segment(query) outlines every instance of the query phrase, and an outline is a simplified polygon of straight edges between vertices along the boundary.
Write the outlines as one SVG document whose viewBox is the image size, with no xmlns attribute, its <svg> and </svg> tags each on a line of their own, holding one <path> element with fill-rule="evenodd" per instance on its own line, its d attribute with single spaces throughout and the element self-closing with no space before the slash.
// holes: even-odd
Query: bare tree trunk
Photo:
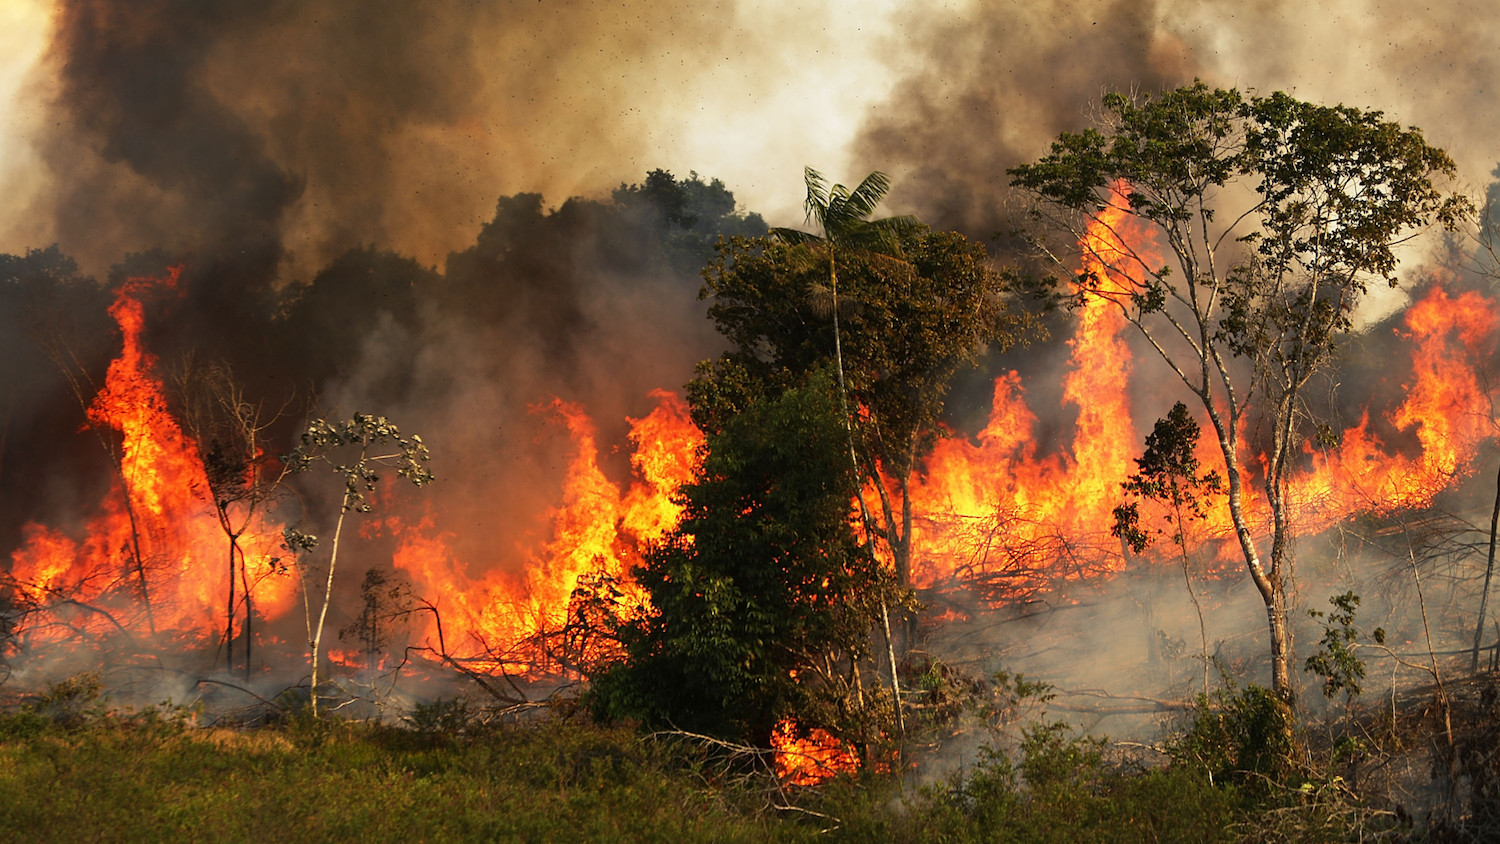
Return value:
<svg viewBox="0 0 1500 844">
<path fill-rule="evenodd" d="M 1274 590 L 1272 602 L 1267 605 L 1268 625 L 1271 642 L 1272 670 L 1272 691 L 1285 702 L 1290 703 L 1292 694 L 1289 666 L 1290 660 L 1290 640 L 1287 615 L 1286 594 L 1284 587 L 1279 582 Z"/>
<path fill-rule="evenodd" d="M 245 609 L 244 624 L 242 630 L 244 641 L 244 667 L 246 679 L 249 680 L 251 676 L 253 602 L 249 574 L 242 550 L 240 554 L 241 578 L 244 588 L 243 592 Z"/>
<path fill-rule="evenodd" d="M 229 539 L 228 560 L 228 581 L 225 634 L 225 655 L 226 659 L 225 668 L 227 674 L 233 672 L 233 629 L 235 610 L 236 579 L 235 562 L 235 549 L 236 543 L 232 534 Z"/>
<path fill-rule="evenodd" d="M 157 631 L 154 622 L 154 616 L 151 605 L 141 549 L 135 510 L 125 478 L 123 464 L 117 462 L 116 466 L 122 485 L 122 496 L 130 527 L 131 549 L 138 581 L 138 588 L 148 625 L 149 632 L 154 636 Z"/>
<path fill-rule="evenodd" d="M 855 446 L 852 419 L 848 408 L 839 324 L 839 310 L 835 251 L 831 242 L 829 246 L 832 317 L 834 331 L 836 370 L 841 411 L 848 435 L 848 442 L 852 468 L 857 485 L 861 476 L 860 468 Z M 890 666 L 895 718 L 899 733 L 904 737 L 904 718 L 902 710 L 898 672 L 890 628 L 888 606 L 884 594 L 881 598 L 882 621 Z M 897 575 L 899 584 L 906 585 L 907 581 L 901 570 L 899 548 L 892 548 L 897 557 Z M 864 508 L 861 494 L 861 513 L 866 522 L 867 539 L 870 534 L 868 511 Z M 909 526 L 909 502 L 907 502 L 908 511 L 907 516 Z"/>
<path fill-rule="evenodd" d="M 888 605 L 883 594 L 881 600 L 882 620 L 891 675 L 893 697 L 895 702 L 894 711 L 899 735 L 903 740 L 905 736 L 903 715 L 897 665 L 890 627 Z"/>
<path fill-rule="evenodd" d="M 1497 539 L 1497 533 L 1500 533 L 1500 474 L 1497 474 L 1495 503 L 1492 514 L 1487 563 L 1480 601 L 1471 661 L 1471 673 L 1478 672 L 1479 654 L 1482 641 L 1483 628 L 1486 618 L 1487 602 L 1495 566 Z M 1500 647 L 1499 640 L 1496 647 Z"/>
<path fill-rule="evenodd" d="M 312 636 L 311 673 L 311 685 L 310 698 L 313 717 L 317 718 L 319 713 L 318 700 L 318 689 L 320 658 L 319 653 L 328 609 L 331 602 L 332 590 L 342 528 L 349 505 L 349 497 L 347 492 L 342 504 L 333 539 L 325 590 L 317 624 Z"/>
<path fill-rule="evenodd" d="M 1191 580 L 1190 571 L 1190 558 L 1188 553 L 1185 522 L 1180 501 L 1174 501 L 1178 544 L 1182 560 L 1185 585 L 1195 608 L 1200 629 L 1203 693 L 1206 699 L 1209 693 L 1209 662 L 1205 620 L 1201 602 Z"/>
</svg>

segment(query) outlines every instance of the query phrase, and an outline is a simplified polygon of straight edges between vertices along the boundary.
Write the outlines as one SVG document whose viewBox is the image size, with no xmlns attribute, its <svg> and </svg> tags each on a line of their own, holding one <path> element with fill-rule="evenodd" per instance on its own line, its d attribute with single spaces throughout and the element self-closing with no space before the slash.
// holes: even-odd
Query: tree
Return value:
<svg viewBox="0 0 1500 844">
<path fill-rule="evenodd" d="M 390 644 L 392 635 L 413 612 L 413 602 L 410 585 L 404 580 L 378 567 L 370 567 L 365 573 L 360 586 L 362 609 L 359 615 L 338 632 L 341 641 L 352 641 L 360 645 L 360 652 L 365 656 L 367 669 L 373 677 L 382 655 Z"/>
<path fill-rule="evenodd" d="M 432 475 L 423 465 L 429 458 L 428 450 L 417 434 L 404 438 L 396 426 L 384 418 L 357 413 L 348 420 L 333 423 L 320 418 L 312 421 L 301 435 L 299 444 L 283 461 L 290 473 L 302 473 L 317 463 L 325 463 L 344 480 L 344 489 L 332 540 L 326 579 L 316 625 L 312 622 L 308 598 L 307 579 L 303 573 L 303 590 L 311 655 L 311 707 L 314 717 L 318 715 L 320 652 L 325 622 L 331 600 L 343 525 L 350 511 L 365 513 L 371 510 L 366 493 L 373 491 L 379 480 L 378 467 L 393 468 L 399 476 L 420 487 L 432 481 Z M 286 545 L 292 551 L 305 553 L 314 551 L 318 537 L 290 528 L 286 532 Z"/>
<path fill-rule="evenodd" d="M 857 480 L 847 460 L 847 436 L 827 374 L 773 397 L 755 401 L 711 434 L 697 479 L 679 492 L 684 509 L 680 526 L 648 554 L 634 577 L 650 598 L 651 611 L 619 628 L 626 658 L 596 679 L 592 693 L 596 711 L 605 716 L 638 718 L 653 726 L 673 726 L 767 746 L 774 724 L 795 713 L 804 720 L 822 704 L 844 713 L 811 718 L 835 729 L 847 728 L 865 695 L 858 665 L 868 657 L 868 634 L 889 581 L 871 557 L 860 549 L 848 516 Z"/>
<path fill-rule="evenodd" d="M 703 364 L 689 391 L 698 424 L 711 431 L 752 397 L 772 393 L 826 364 L 834 366 L 852 461 L 864 487 L 873 485 L 879 497 L 879 520 L 860 502 L 866 529 L 889 548 L 899 584 L 910 585 L 912 519 L 909 480 L 942 432 L 940 420 L 949 385 L 960 367 L 972 364 L 987 345 L 1009 346 L 1023 326 L 1006 308 L 1007 279 L 993 269 L 983 248 L 954 232 L 934 232 L 912 218 L 867 219 L 888 185 L 883 174 L 874 173 L 852 192 L 838 185 L 826 189 L 819 174 L 809 168 L 807 209 L 823 237 L 778 228 L 775 239 L 732 239 L 721 246 L 717 260 L 705 270 L 704 296 L 713 298 L 709 316 L 735 347 L 713 364 Z"/>
<path fill-rule="evenodd" d="M 208 488 L 203 491 L 212 501 L 219 526 L 227 541 L 227 591 L 224 640 L 226 673 L 234 671 L 234 623 L 238 606 L 243 606 L 242 638 L 246 678 L 251 674 L 255 585 L 240 539 L 257 524 L 263 510 L 277 495 L 290 469 L 285 463 L 275 467 L 263 451 L 267 431 L 284 415 L 285 405 L 275 413 L 268 413 L 262 403 L 250 401 L 228 365 L 218 362 L 201 365 L 188 356 L 176 374 L 177 390 L 183 406 L 182 420 L 202 459 Z M 285 571 L 279 564 L 271 569 L 279 575 Z M 242 589 L 237 596 L 237 578 Z"/>
<path fill-rule="evenodd" d="M 1117 506 L 1114 511 L 1115 523 L 1111 532 L 1120 538 L 1137 554 L 1142 553 L 1157 535 L 1166 535 L 1180 552 L 1185 584 L 1196 609 L 1199 623 L 1204 696 L 1209 694 L 1209 666 L 1206 629 L 1201 603 L 1191 580 L 1187 533 L 1188 521 L 1205 519 L 1208 498 L 1222 491 L 1221 479 L 1215 471 L 1200 473 L 1201 465 L 1195 453 L 1201 430 L 1183 402 L 1177 402 L 1166 418 L 1158 420 L 1147 439 L 1143 456 L 1136 459 L 1139 474 L 1131 475 L 1121 487 L 1138 499 Z M 1167 518 L 1168 532 L 1159 528 L 1151 530 L 1141 526 L 1139 499 L 1152 499 L 1168 507 Z"/>
<path fill-rule="evenodd" d="M 712 259 L 714 244 L 720 236 L 759 236 L 769 231 L 759 214 L 737 212 L 734 196 L 717 177 L 706 182 L 695 172 L 680 180 L 667 170 L 657 169 L 649 172 L 642 184 L 622 185 L 613 192 L 612 199 L 625 213 L 626 218 L 645 217 L 655 239 L 659 240 L 673 270 L 684 276 L 692 277 Z"/>
<path fill-rule="evenodd" d="M 1493 286 L 1500 282 L 1500 180 L 1489 185 L 1485 202 L 1474 237 L 1476 244 L 1475 256 L 1478 272 Z M 1497 473 L 1496 492 L 1490 526 L 1487 561 L 1480 594 L 1471 659 L 1471 672 L 1478 673 L 1479 655 L 1484 634 L 1488 601 L 1495 569 L 1497 545 L 1500 541 L 1500 473 Z M 1490 174 L 1500 179 L 1500 166 Z"/>
<path fill-rule="evenodd" d="M 897 259 L 901 257 L 900 234 L 920 227 L 914 217 L 895 217 L 871 220 L 871 216 L 889 189 L 889 177 L 881 171 L 872 172 L 852 191 L 841 184 L 828 186 L 823 176 L 813 168 L 806 167 L 804 173 L 806 192 L 804 207 L 808 222 L 814 223 L 824 233 L 820 236 L 788 228 L 775 228 L 772 235 L 783 242 L 811 247 L 826 256 L 828 267 L 830 306 L 840 403 L 847 418 L 847 392 L 839 323 L 837 259 L 839 252 L 860 252 L 869 255 L 888 255 Z"/>
<path fill-rule="evenodd" d="M 1058 293 L 1058 276 L 1042 280 L 1045 290 L 1077 302 L 1096 297 L 1113 303 L 1201 404 L 1224 458 L 1228 508 L 1245 562 L 1267 610 L 1274 691 L 1285 700 L 1291 697 L 1287 611 L 1291 529 L 1286 486 L 1310 420 L 1302 389 L 1326 366 L 1340 337 L 1351 329 L 1351 313 L 1372 281 L 1396 285 L 1396 246 L 1436 222 L 1451 227 L 1471 210 L 1468 201 L 1440 186 L 1456 172 L 1450 156 L 1427 143 L 1419 130 L 1387 121 L 1380 112 L 1307 104 L 1280 92 L 1262 98 L 1199 83 L 1153 96 L 1105 95 L 1097 127 L 1061 135 L 1042 159 L 1008 171 L 1031 205 L 1032 242 L 1044 260 L 1074 279 L 1070 293 Z M 1242 467 L 1241 426 L 1252 419 L 1268 430 L 1264 473 L 1249 476 Z M 1270 549 L 1259 547 L 1247 509 L 1247 484 L 1257 484 L 1271 515 Z M 1121 231 L 1129 220 L 1148 226 L 1168 255 L 1160 264 Z M 1107 271 L 1072 272 L 1078 251 Z M 1123 249 L 1104 248 L 1090 229 L 1124 243 Z"/>
</svg>

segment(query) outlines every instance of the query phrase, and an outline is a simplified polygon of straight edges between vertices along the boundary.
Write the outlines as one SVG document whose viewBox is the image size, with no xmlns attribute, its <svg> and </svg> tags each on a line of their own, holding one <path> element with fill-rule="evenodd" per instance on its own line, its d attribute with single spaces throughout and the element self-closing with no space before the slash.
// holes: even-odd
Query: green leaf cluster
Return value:
<svg viewBox="0 0 1500 844">
<path fill-rule="evenodd" d="M 817 711 L 864 653 L 878 610 L 872 603 L 886 586 L 877 564 L 857 542 L 849 514 L 856 484 L 848 458 L 846 436 L 829 376 L 824 373 L 775 397 L 757 399 L 710 434 L 699 476 L 680 491 L 684 511 L 679 529 L 647 554 L 646 563 L 635 571 L 636 582 L 648 593 L 653 611 L 619 629 L 627 658 L 597 679 L 592 693 L 595 711 L 606 717 L 633 717 L 653 726 L 670 726 L 765 745 L 776 721 L 794 714 L 817 723 Z"/>
<path fill-rule="evenodd" d="M 954 232 L 935 232 L 918 224 L 899 235 L 900 261 L 878 252 L 852 250 L 839 253 L 839 330 L 842 335 L 844 374 L 851 404 L 865 410 L 856 434 L 889 472 L 906 475 L 936 439 L 947 390 L 955 373 L 991 345 L 1008 346 L 1023 321 L 1006 306 L 1009 280 L 992 267 L 982 246 Z M 688 389 L 697 423 L 710 431 L 756 398 L 798 382 L 814 369 L 832 363 L 835 344 L 826 245 L 761 238 L 735 238 L 720 244 L 716 261 L 705 269 L 704 297 L 713 299 L 708 314 L 734 348 L 712 363 L 702 365 Z"/>
<path fill-rule="evenodd" d="M 1146 440 L 1146 447 L 1142 457 L 1135 459 L 1139 471 L 1121 485 L 1124 491 L 1137 497 L 1161 502 L 1172 508 L 1168 520 L 1171 541 L 1180 546 L 1186 542 L 1184 520 L 1205 518 L 1207 498 L 1223 491 L 1222 480 L 1216 471 L 1203 472 L 1195 451 L 1202 431 L 1183 402 L 1176 402 L 1166 418 L 1158 420 Z M 1150 543 L 1153 534 L 1140 526 L 1139 501 L 1130 501 L 1115 508 L 1112 534 L 1123 539 L 1135 553 L 1142 553 Z"/>
<path fill-rule="evenodd" d="M 1326 346 L 1331 335 L 1347 329 L 1354 301 L 1374 278 L 1395 285 L 1396 247 L 1411 233 L 1435 223 L 1451 228 L 1474 212 L 1470 199 L 1440 187 L 1456 175 L 1456 165 L 1444 151 L 1428 144 L 1420 130 L 1387 120 L 1382 112 L 1306 103 L 1279 91 L 1269 96 L 1246 95 L 1234 89 L 1211 89 L 1203 82 L 1153 95 L 1106 94 L 1100 127 L 1061 135 L 1046 157 L 1010 170 L 1015 185 L 1040 203 L 1032 215 L 1045 216 L 1044 206 L 1071 210 L 1089 218 L 1114 205 L 1161 228 L 1186 277 L 1178 279 L 1165 267 L 1134 267 L 1132 301 L 1141 314 L 1159 311 L 1183 294 L 1197 307 L 1222 311 L 1215 338 L 1241 356 L 1270 349 L 1289 358 Z M 1247 247 L 1230 265 L 1220 267 L 1204 257 L 1218 248 L 1224 236 Z M 1248 190 L 1250 198 L 1242 212 L 1217 221 L 1221 207 Z M 1183 291 L 1191 287 L 1206 288 L 1201 301 Z M 1080 291 L 1099 287 L 1081 275 Z M 1286 331 L 1302 334 L 1294 343 L 1285 342 Z"/>
<path fill-rule="evenodd" d="M 374 489 L 379 480 L 378 467 L 394 468 L 397 475 L 420 487 L 432 481 L 433 475 L 424 465 L 431 457 L 419 435 L 402 436 L 397 426 L 384 417 L 355 413 L 350 419 L 331 422 L 325 419 L 313 419 L 301 435 L 299 444 L 283 461 L 292 473 L 305 472 L 316 462 L 324 462 L 345 479 L 344 511 L 370 512 L 366 493 Z M 369 450 L 387 446 L 394 450 L 372 454 Z M 341 462 L 340 455 L 353 456 L 352 462 Z"/>
</svg>

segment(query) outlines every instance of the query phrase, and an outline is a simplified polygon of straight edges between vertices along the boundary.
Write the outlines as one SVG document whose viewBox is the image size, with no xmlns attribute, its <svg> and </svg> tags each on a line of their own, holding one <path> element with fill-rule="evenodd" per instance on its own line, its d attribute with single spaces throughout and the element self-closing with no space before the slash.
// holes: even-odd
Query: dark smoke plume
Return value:
<svg viewBox="0 0 1500 844">
<path fill-rule="evenodd" d="M 1154 2 L 1053 0 L 1005 10 L 979 9 L 948 18 L 909 13 L 906 23 L 913 47 L 926 49 L 927 60 L 899 82 L 888 101 L 873 112 L 855 140 L 856 158 L 902 174 L 892 200 L 939 227 L 953 227 L 982 239 L 1012 228 L 1002 209 L 1010 180 L 1004 171 L 1038 155 L 1059 132 L 1086 126 L 1088 108 L 1106 88 L 1158 90 L 1191 81 L 1195 70 L 1182 44 L 1156 29 Z"/>
</svg>

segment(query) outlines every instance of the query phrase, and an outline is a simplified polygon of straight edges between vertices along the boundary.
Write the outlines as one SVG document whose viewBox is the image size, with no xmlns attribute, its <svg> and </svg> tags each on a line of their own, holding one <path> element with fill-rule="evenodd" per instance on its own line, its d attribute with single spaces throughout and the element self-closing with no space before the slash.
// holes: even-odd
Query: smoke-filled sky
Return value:
<svg viewBox="0 0 1500 844">
<path fill-rule="evenodd" d="M 1044 152 L 1049 138 L 1083 123 L 1087 107 L 1105 88 L 1160 88 L 1201 78 L 1214 83 L 1384 109 L 1454 152 L 1467 179 L 1480 187 L 1500 154 L 1500 111 L 1492 107 L 1500 61 L 1500 22 L 1481 0 L 1303 2 L 1203 0 L 1033 0 L 1029 2 L 817 2 L 519 0 L 441 4 L 195 0 L 4 1 L 0 13 L 0 252 L 58 243 L 95 273 L 127 253 L 154 246 L 195 250 L 271 241 L 286 248 L 282 279 L 304 278 L 348 247 L 373 243 L 434 265 L 471 242 L 499 195 L 537 190 L 553 205 L 574 194 L 596 196 L 655 167 L 721 177 L 742 203 L 777 224 L 799 223 L 800 168 L 809 163 L 842 180 L 878 167 L 892 173 L 894 209 L 987 236 L 998 222 L 1005 168 Z"/>
</svg>

